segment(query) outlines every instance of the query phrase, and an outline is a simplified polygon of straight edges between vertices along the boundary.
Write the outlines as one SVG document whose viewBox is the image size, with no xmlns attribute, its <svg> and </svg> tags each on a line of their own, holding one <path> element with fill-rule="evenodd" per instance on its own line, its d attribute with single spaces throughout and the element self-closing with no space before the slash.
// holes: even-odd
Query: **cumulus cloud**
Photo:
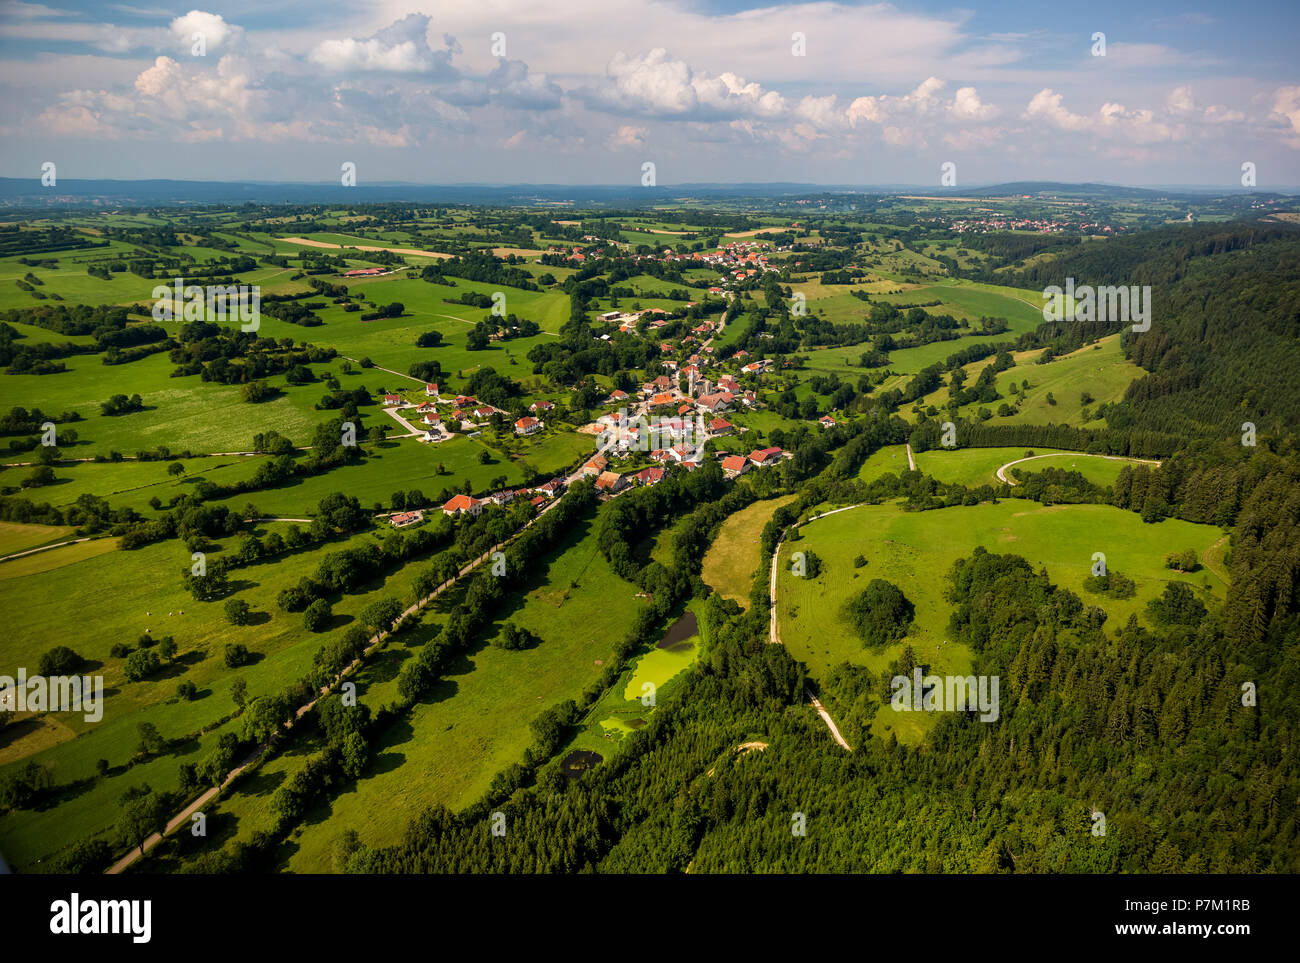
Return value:
<svg viewBox="0 0 1300 963">
<path fill-rule="evenodd" d="M 221 15 L 195 10 L 191 10 L 186 14 L 173 20 L 170 25 L 170 31 L 183 49 L 190 49 L 195 41 L 196 35 L 202 37 L 208 51 L 214 51 L 233 45 L 242 39 L 242 30 L 238 27 L 228 24 Z"/>
<path fill-rule="evenodd" d="M 1270 115 L 1270 119 L 1281 122 L 1289 127 L 1289 134 L 1293 135 L 1287 141 L 1289 146 L 1300 148 L 1300 86 L 1288 86 L 1279 88 L 1274 92 Z"/>
<path fill-rule="evenodd" d="M 940 95 L 947 82 L 932 75 L 908 93 L 900 96 L 883 95 L 858 97 L 848 106 L 847 119 L 853 127 L 863 123 L 886 125 L 893 121 L 913 121 L 923 118 L 935 118 L 946 115 L 949 119 L 965 121 L 986 120 L 996 115 L 996 108 L 982 103 L 974 87 L 961 87 L 952 100 L 945 102 Z"/>
<path fill-rule="evenodd" d="M 617 52 L 607 67 L 605 84 L 580 90 L 577 95 L 595 109 L 663 118 L 720 120 L 741 117 L 776 117 L 786 110 L 782 96 L 729 72 L 713 75 L 695 71 L 684 61 L 670 59 L 665 48 L 656 48 L 637 57 Z"/>
<path fill-rule="evenodd" d="M 1031 119 L 1043 121 L 1061 130 L 1070 131 L 1086 131 L 1092 126 L 1088 118 L 1070 111 L 1063 105 L 1063 95 L 1045 87 L 1032 98 L 1026 109 L 1026 116 Z"/>
<path fill-rule="evenodd" d="M 351 72 L 428 73 L 447 69 L 455 46 L 454 38 L 446 38 L 448 50 L 434 51 L 428 42 L 427 35 L 431 16 L 413 13 L 368 37 L 322 41 L 308 55 L 311 62 L 334 72 Z"/>
</svg>

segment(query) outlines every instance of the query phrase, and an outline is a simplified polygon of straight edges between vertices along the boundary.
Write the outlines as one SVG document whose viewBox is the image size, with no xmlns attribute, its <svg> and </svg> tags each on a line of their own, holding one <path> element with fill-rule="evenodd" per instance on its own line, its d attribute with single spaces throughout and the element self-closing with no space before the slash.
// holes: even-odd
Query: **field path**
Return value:
<svg viewBox="0 0 1300 963">
<path fill-rule="evenodd" d="M 769 644 L 780 644 L 777 615 L 776 592 L 779 549 L 785 538 L 784 532 L 774 548 L 770 566 L 770 611 Z M 806 693 L 814 709 L 826 724 L 834 740 L 847 751 L 852 752 L 852 748 L 843 737 L 830 714 L 813 693 L 811 687 L 806 687 Z M 807 520 L 811 521 L 856 508 L 860 505 L 852 505 L 819 514 Z"/>
<path fill-rule="evenodd" d="M 909 442 L 906 445 L 906 450 L 909 466 L 909 470 L 916 471 L 913 452 Z"/>
<path fill-rule="evenodd" d="M 453 255 L 445 253 L 406 248 L 384 247 L 356 244 L 345 245 L 297 237 L 274 238 L 289 243 L 318 248 L 335 249 L 352 249 L 369 252 L 377 252 L 381 251 L 399 254 L 429 257 L 443 259 L 451 259 Z"/>
<path fill-rule="evenodd" d="M 19 558 L 48 550 L 75 544 L 82 542 L 89 541 L 91 537 L 83 537 L 75 539 L 64 541 L 35 548 L 5 556 L 0 558 L 0 562 L 6 561 Z"/>
<path fill-rule="evenodd" d="M 834 740 L 844 749 L 851 752 L 852 748 L 842 736 L 829 713 L 813 693 L 811 688 L 806 687 L 806 692 L 814 708 L 829 728 Z"/>
<path fill-rule="evenodd" d="M 1062 452 L 1036 455 L 1007 462 L 996 470 L 995 474 L 997 479 L 1010 486 L 1019 484 L 1004 473 L 1008 468 L 1026 461 L 1044 458 L 1073 456 L 1078 457 L 1094 457 L 1143 464 L 1150 464 L 1158 467 L 1163 463 L 1159 460 L 1134 458 L 1126 456 L 1110 456 L 1078 452 Z M 909 460 L 911 454 L 909 449 Z"/>
</svg>

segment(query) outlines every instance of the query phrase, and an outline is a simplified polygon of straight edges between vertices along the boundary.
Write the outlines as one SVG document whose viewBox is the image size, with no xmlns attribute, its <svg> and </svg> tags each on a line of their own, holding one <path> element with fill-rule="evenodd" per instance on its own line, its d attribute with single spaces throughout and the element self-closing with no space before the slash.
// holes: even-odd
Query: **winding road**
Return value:
<svg viewBox="0 0 1300 963">
<path fill-rule="evenodd" d="M 1077 452 L 1059 452 L 1020 458 L 1006 463 L 996 470 L 995 475 L 1002 483 L 1012 486 L 1019 484 L 1006 474 L 1006 470 L 1023 462 L 1045 458 L 1056 458 L 1069 456 L 1076 457 L 1103 458 L 1109 460 L 1116 460 L 1134 463 L 1154 465 L 1158 467 L 1163 463 L 1159 460 L 1134 458 L 1126 456 L 1114 456 Z M 909 460 L 911 455 L 909 446 Z"/>
</svg>

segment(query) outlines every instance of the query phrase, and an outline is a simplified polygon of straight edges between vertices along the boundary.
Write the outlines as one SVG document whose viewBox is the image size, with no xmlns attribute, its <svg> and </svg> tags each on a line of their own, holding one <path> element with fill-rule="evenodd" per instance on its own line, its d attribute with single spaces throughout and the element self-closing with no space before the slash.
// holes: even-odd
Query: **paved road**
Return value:
<svg viewBox="0 0 1300 963">
<path fill-rule="evenodd" d="M 1006 470 L 1015 465 L 1027 461 L 1053 457 L 1057 458 L 1070 456 L 1077 457 L 1092 457 L 1123 461 L 1132 463 L 1149 464 L 1158 467 L 1162 464 L 1160 460 L 1135 458 L 1124 456 L 1108 456 L 1096 454 L 1077 452 L 1062 452 L 1037 455 L 1016 459 L 1004 464 L 996 470 L 995 474 L 998 479 L 1007 485 L 1014 486 L 1018 484 L 1015 480 L 1006 474 Z"/>
</svg>

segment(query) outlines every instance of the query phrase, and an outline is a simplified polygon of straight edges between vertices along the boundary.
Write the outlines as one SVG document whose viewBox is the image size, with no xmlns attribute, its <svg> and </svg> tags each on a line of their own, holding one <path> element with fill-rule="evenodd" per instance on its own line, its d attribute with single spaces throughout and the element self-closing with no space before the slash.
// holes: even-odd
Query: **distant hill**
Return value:
<svg viewBox="0 0 1300 963">
<path fill-rule="evenodd" d="M 651 187 L 639 185 L 459 184 L 437 185 L 379 182 L 345 188 L 337 183 L 222 182 L 163 179 L 125 180 L 95 179 L 60 179 L 55 188 L 42 187 L 37 177 L 0 179 L 0 206 L 12 208 L 239 203 L 277 204 L 410 202 L 497 205 L 642 206 L 682 200 L 717 201 L 791 197 L 827 197 L 846 194 L 889 195 L 921 192 L 939 197 L 945 194 L 980 197 L 1032 196 L 1108 200 L 1199 199 L 1241 193 L 1237 191 L 1188 188 L 1164 190 L 1101 184 L 1072 184 L 1049 182 L 1018 182 L 948 191 L 905 185 L 824 185 L 789 182 L 728 184 L 690 183 Z"/>
</svg>

